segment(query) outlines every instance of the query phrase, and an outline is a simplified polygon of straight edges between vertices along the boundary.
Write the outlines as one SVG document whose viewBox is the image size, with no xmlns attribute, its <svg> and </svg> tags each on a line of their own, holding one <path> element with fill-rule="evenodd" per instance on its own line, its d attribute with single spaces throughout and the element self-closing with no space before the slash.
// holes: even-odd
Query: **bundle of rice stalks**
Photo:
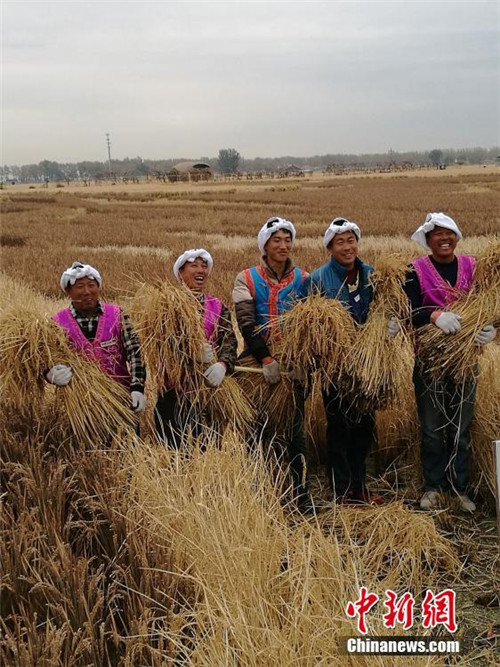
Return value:
<svg viewBox="0 0 500 667">
<path fill-rule="evenodd" d="M 32 303 L 16 303 L 3 309 L 0 315 L 0 380 L 4 396 L 23 412 L 34 407 L 41 401 L 46 383 L 42 373 L 60 360 L 60 351 L 68 348 L 64 331 L 54 322 L 46 316 Z"/>
<path fill-rule="evenodd" d="M 381 258 L 377 262 L 376 269 L 371 275 L 369 281 L 373 289 L 374 296 L 372 308 L 377 309 L 382 307 L 391 315 L 401 318 L 406 318 L 409 314 L 409 302 L 403 287 L 407 270 L 407 264 L 400 255 L 392 254 Z"/>
<path fill-rule="evenodd" d="M 306 299 L 297 303 L 292 309 L 280 316 L 281 331 L 280 346 L 282 363 L 287 367 L 299 366 L 309 381 L 314 372 L 319 371 L 321 384 L 326 389 L 339 374 L 343 360 L 350 348 L 355 335 L 355 323 L 343 305 L 337 299 L 327 299 L 320 295 L 311 295 Z"/>
<path fill-rule="evenodd" d="M 228 425 L 232 426 L 238 431 L 243 434 L 250 435 L 254 426 L 255 418 L 255 410 L 249 398 L 234 377 L 227 375 L 220 386 L 214 389 L 203 384 L 200 397 L 200 402 L 203 406 L 204 411 L 207 416 L 210 423 L 218 424 L 224 427 Z"/>
<path fill-rule="evenodd" d="M 201 304 L 186 287 L 164 283 L 156 285 L 144 283 L 137 291 L 131 302 L 129 310 L 140 341 L 142 356 L 148 371 L 149 380 L 153 382 L 158 393 L 163 393 L 168 386 L 181 386 L 186 393 L 198 393 L 202 385 L 200 378 L 201 364 L 204 344 L 206 340 L 202 324 Z"/>
<path fill-rule="evenodd" d="M 409 303 L 403 288 L 406 270 L 406 266 L 398 257 L 390 256 L 380 261 L 369 280 L 375 292 L 366 323 L 359 328 L 353 344 L 344 361 L 342 377 L 342 391 L 347 405 L 354 406 L 359 410 L 370 412 L 376 409 L 382 409 L 394 404 L 401 392 L 405 388 L 413 366 L 413 350 L 411 341 L 403 325 L 397 337 L 388 338 L 388 323 L 391 317 L 404 318 L 409 317 Z"/>
<path fill-rule="evenodd" d="M 258 416 L 259 423 L 266 426 L 266 432 L 281 435 L 286 434 L 292 425 L 294 410 L 294 397 L 293 384 L 288 378 L 286 374 L 282 373 L 281 381 L 273 386 L 268 383 L 261 372 L 261 365 L 251 354 L 239 359 L 237 364 L 239 367 L 252 369 L 259 372 L 241 371 L 235 373 L 235 378 L 244 395 L 248 399 L 254 410 L 254 414 Z M 281 359 L 279 355 L 277 357 L 273 354 L 281 366 Z"/>
<path fill-rule="evenodd" d="M 477 259 L 474 276 L 475 283 L 481 290 L 494 292 L 491 296 L 495 299 L 497 305 L 500 300 L 500 295 L 498 291 L 498 287 L 500 279 L 500 241 L 496 241 L 487 245 L 485 249 L 480 254 Z"/>
<path fill-rule="evenodd" d="M 461 329 L 457 334 L 447 335 L 434 325 L 428 324 L 419 331 L 419 355 L 426 373 L 438 382 L 450 377 L 456 384 L 475 379 L 481 350 L 475 343 L 474 340 L 479 331 L 486 325 L 500 326 L 500 243 L 495 243 L 478 258 L 473 287 L 467 294 L 460 296 L 450 305 L 449 310 L 461 317 Z"/>
<path fill-rule="evenodd" d="M 326 434 L 327 424 L 320 382 L 316 374 L 310 382 L 310 390 L 306 401 L 305 408 L 304 428 L 308 441 L 309 459 L 311 463 L 326 463 Z"/>
<path fill-rule="evenodd" d="M 382 507 L 370 508 L 360 512 L 353 508 L 346 508 L 324 517 L 323 528 L 330 527 L 341 543 L 354 546 L 356 551 L 362 549 L 362 559 L 366 574 L 375 573 L 385 588 L 396 590 L 403 585 L 415 594 L 421 594 L 429 584 L 436 584 L 445 576 L 456 578 L 460 571 L 460 562 L 449 541 L 439 533 L 432 518 L 423 514 L 418 514 L 407 509 L 402 502 L 393 502 Z"/>
<path fill-rule="evenodd" d="M 55 413 L 64 415 L 78 439 L 86 443 L 95 441 L 106 442 L 112 434 L 134 427 L 134 415 L 130 408 L 130 396 L 123 387 L 103 373 L 97 364 L 88 360 L 70 346 L 63 329 L 38 310 L 29 305 L 23 307 L 17 304 L 2 311 L 0 318 L 0 384 L 9 400 L 22 414 L 36 415 L 42 405 L 44 392 L 48 387 L 43 373 L 59 362 L 71 366 L 73 373 L 72 381 L 66 386 L 55 388 L 55 401 L 63 403 L 64 411 L 56 409 Z"/>
<path fill-rule="evenodd" d="M 487 493 L 483 494 L 494 502 L 496 495 L 496 487 L 494 458 L 492 442 L 498 440 L 500 432 L 500 347 L 489 345 L 485 349 L 479 363 L 479 375 L 475 405 L 474 417 L 471 432 L 472 483 L 476 489 Z"/>
<path fill-rule="evenodd" d="M 133 298 L 130 310 L 140 342 L 141 350 L 148 372 L 148 382 L 153 384 L 157 393 L 161 394 L 168 388 L 174 386 L 188 407 L 195 406 L 207 415 L 210 421 L 225 425 L 231 424 L 244 432 L 248 432 L 254 417 L 252 406 L 235 380 L 227 375 L 217 389 L 207 387 L 203 373 L 205 369 L 202 359 L 206 339 L 202 321 L 202 304 L 186 286 L 162 283 L 157 285 L 142 285 Z"/>
<path fill-rule="evenodd" d="M 56 389 L 56 398 L 59 396 L 65 407 L 65 411 L 73 432 L 79 441 L 86 444 L 100 442 L 108 444 L 111 436 L 130 434 L 135 428 L 135 417 L 130 405 L 130 394 L 126 388 L 102 372 L 99 366 L 71 349 L 71 354 L 65 355 L 62 363 L 66 363 L 72 368 L 73 374 L 72 380 L 67 386 Z"/>
<path fill-rule="evenodd" d="M 360 327 L 351 349 L 345 358 L 341 380 L 341 391 L 346 405 L 368 412 L 389 407 L 397 402 L 399 394 L 404 391 L 412 371 L 414 355 L 411 340 L 407 333 L 402 329 L 395 338 L 389 338 L 387 332 L 389 318 L 385 307 L 378 307 L 371 311 L 366 323 Z"/>
</svg>

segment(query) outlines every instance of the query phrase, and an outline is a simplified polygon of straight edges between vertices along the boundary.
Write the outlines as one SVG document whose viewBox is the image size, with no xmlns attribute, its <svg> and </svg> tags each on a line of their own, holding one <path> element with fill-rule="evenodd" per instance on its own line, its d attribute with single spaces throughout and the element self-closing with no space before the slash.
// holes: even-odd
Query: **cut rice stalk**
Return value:
<svg viewBox="0 0 500 667">
<path fill-rule="evenodd" d="M 371 309 L 366 323 L 359 328 L 351 349 L 344 360 L 340 383 L 342 396 L 347 405 L 363 412 L 370 412 L 374 410 L 388 408 L 396 402 L 400 393 L 404 388 L 414 362 L 413 346 L 409 336 L 403 328 L 396 337 L 389 338 L 387 331 L 389 316 L 388 309 L 382 302 Z"/>
<path fill-rule="evenodd" d="M 315 294 L 299 302 L 290 310 L 280 317 L 282 332 L 279 344 L 283 366 L 290 368 L 296 365 L 301 369 L 308 382 L 316 371 L 320 371 L 320 379 L 323 387 L 327 388 L 334 378 L 338 377 L 341 369 L 342 362 L 351 346 L 356 330 L 354 321 L 340 301 Z"/>
<path fill-rule="evenodd" d="M 265 380 L 261 370 L 261 366 L 251 354 L 238 359 L 239 369 L 234 376 L 243 393 L 248 399 L 253 407 L 254 413 L 258 418 L 259 422 L 266 425 L 266 432 L 274 434 L 285 434 L 291 427 L 291 420 L 294 412 L 293 407 L 294 403 L 293 384 L 283 372 L 280 382 L 272 386 Z M 273 357 L 277 359 L 281 367 L 281 359 L 279 353 L 275 351 L 275 348 L 271 348 Z"/>
<path fill-rule="evenodd" d="M 133 431 L 135 424 L 135 417 L 130 405 L 130 395 L 127 389 L 104 373 L 97 364 L 74 352 L 66 358 L 66 363 L 71 366 L 73 373 L 72 381 L 67 386 L 56 388 L 56 398 L 63 402 L 72 430 L 80 442 L 96 445 L 98 443 L 108 446 L 112 437 L 126 431 Z"/>
<path fill-rule="evenodd" d="M 48 386 L 43 373 L 59 362 L 71 367 L 73 376 L 68 386 L 56 388 L 56 399 L 62 399 L 65 411 L 56 410 L 56 414 L 63 414 L 68 420 L 75 435 L 83 441 L 105 441 L 120 429 L 129 429 L 134 427 L 134 416 L 130 406 L 130 394 L 119 384 L 104 374 L 97 364 L 88 360 L 70 346 L 64 330 L 35 307 L 29 305 L 3 310 L 0 319 L 0 384 L 9 397 L 10 403 L 15 405 L 23 414 L 36 412 L 43 400 L 44 392 Z"/>
<path fill-rule="evenodd" d="M 33 304 L 22 305 L 16 304 L 1 311 L 0 318 L 0 380 L 4 393 L 21 409 L 41 399 L 46 384 L 42 373 L 61 361 L 60 354 L 68 349 L 65 333 L 56 323 L 49 319 Z"/>
<path fill-rule="evenodd" d="M 141 285 L 132 302 L 131 313 L 141 345 L 141 349 L 148 371 L 149 382 L 154 384 L 159 395 L 168 388 L 175 387 L 188 406 L 197 406 L 212 420 L 220 424 L 231 424 L 243 431 L 247 431 L 253 419 L 253 411 L 250 403 L 233 378 L 226 376 L 220 386 L 214 389 L 207 386 L 203 375 L 204 367 L 202 360 L 206 339 L 202 321 L 202 304 L 187 287 L 165 283 L 158 285 Z"/>
<path fill-rule="evenodd" d="M 377 260 L 376 269 L 370 276 L 369 281 L 373 289 L 374 295 L 373 303 L 371 309 L 385 305 L 388 316 L 395 316 L 402 319 L 409 317 L 409 302 L 403 287 L 407 270 L 407 266 L 403 257 L 396 255 L 388 255 Z"/>
<path fill-rule="evenodd" d="M 158 393 L 162 393 L 170 386 L 181 386 L 188 392 L 197 395 L 201 387 L 200 374 L 194 371 L 202 369 L 202 352 L 206 340 L 202 324 L 201 305 L 192 292 L 183 286 L 177 286 L 167 283 L 157 285 L 143 284 L 136 293 L 130 305 L 130 312 L 140 342 L 142 355 L 148 371 L 149 381 L 154 384 Z"/>
</svg>

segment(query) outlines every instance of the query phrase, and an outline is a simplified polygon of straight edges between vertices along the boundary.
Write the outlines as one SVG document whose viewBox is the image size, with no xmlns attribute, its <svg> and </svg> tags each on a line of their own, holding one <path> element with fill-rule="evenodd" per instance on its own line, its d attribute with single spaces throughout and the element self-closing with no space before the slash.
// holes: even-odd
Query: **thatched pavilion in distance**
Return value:
<svg viewBox="0 0 500 667">
<path fill-rule="evenodd" d="M 210 165 L 202 162 L 192 161 L 184 161 L 176 164 L 167 174 L 168 180 L 172 182 L 185 181 L 205 181 L 213 179 L 213 173 Z"/>
</svg>

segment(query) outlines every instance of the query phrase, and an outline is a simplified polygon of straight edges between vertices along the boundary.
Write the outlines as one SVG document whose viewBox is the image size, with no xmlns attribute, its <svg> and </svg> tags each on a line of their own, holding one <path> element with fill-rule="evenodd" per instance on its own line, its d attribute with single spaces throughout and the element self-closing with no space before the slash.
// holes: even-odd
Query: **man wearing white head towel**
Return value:
<svg viewBox="0 0 500 667">
<path fill-rule="evenodd" d="M 237 321 L 245 343 L 244 355 L 250 354 L 261 364 L 265 380 L 271 385 L 280 382 L 281 374 L 279 364 L 272 356 L 267 342 L 272 329 L 279 328 L 278 316 L 293 306 L 307 273 L 294 266 L 290 255 L 296 235 L 295 227 L 290 221 L 279 217 L 272 217 L 267 220 L 258 233 L 258 246 L 262 255 L 260 264 L 242 271 L 236 278 L 233 293 Z M 291 435 L 287 443 L 288 455 L 294 494 L 299 510 L 304 513 L 315 513 L 314 504 L 309 494 L 307 476 L 307 445 L 303 428 L 304 406 L 304 392 L 298 381 L 295 396 L 295 409 Z"/>
<path fill-rule="evenodd" d="M 237 357 L 237 341 L 233 328 L 229 310 L 217 297 L 204 293 L 205 287 L 213 267 L 213 260 L 209 252 L 202 248 L 188 250 L 179 256 L 173 266 L 173 272 L 178 282 L 184 284 L 200 301 L 203 313 L 202 318 L 206 339 L 204 362 L 210 364 L 204 373 L 207 384 L 215 388 L 222 383 L 227 372 L 232 372 Z M 180 400 L 179 388 L 171 386 L 158 398 L 155 410 L 155 425 L 157 433 L 167 443 L 177 449 L 183 444 L 182 435 L 189 426 L 195 435 L 201 431 L 203 417 L 191 408 L 185 400 Z M 216 362 L 214 351 L 218 354 Z"/>
<path fill-rule="evenodd" d="M 53 318 L 60 326 L 64 328 L 73 347 L 98 364 L 103 372 L 127 388 L 131 394 L 131 407 L 137 414 L 145 409 L 144 389 L 146 374 L 140 355 L 138 339 L 131 325 L 128 315 L 116 304 L 101 302 L 99 297 L 102 284 L 101 276 L 95 267 L 75 261 L 71 266 L 63 272 L 60 281 L 61 288 L 71 300 L 70 306 L 56 313 Z M 60 386 L 66 385 L 71 381 L 72 373 L 70 366 L 58 364 L 47 371 L 45 375 L 48 382 Z"/>
<path fill-rule="evenodd" d="M 383 498 L 367 490 L 365 481 L 366 473 L 366 457 L 374 439 L 374 414 L 347 411 L 335 386 L 335 378 L 332 378 L 332 383 L 328 391 L 323 391 L 323 398 L 327 420 L 327 465 L 335 502 L 354 505 L 383 503 Z M 374 268 L 358 259 L 358 242 L 361 236 L 359 225 L 344 218 L 335 218 L 325 232 L 323 242 L 325 248 L 331 256 L 329 261 L 311 273 L 310 277 L 306 280 L 301 291 L 301 296 L 305 297 L 312 292 L 322 294 L 325 298 L 338 299 L 344 306 L 357 324 L 362 324 L 366 321 L 373 295 L 368 279 Z"/>
<path fill-rule="evenodd" d="M 473 417 L 476 387 L 474 382 L 468 382 L 458 385 L 450 380 L 443 383 L 435 383 L 426 378 L 425 361 L 418 357 L 418 344 L 413 378 L 419 417 L 422 432 L 421 454 L 425 491 L 420 502 L 421 508 L 427 510 L 437 507 L 439 503 L 439 492 L 452 489 L 458 497 L 462 509 L 471 513 L 477 508 L 467 494 L 468 478 L 468 452 L 470 440 L 470 427 Z M 454 254 L 457 244 L 462 237 L 462 233 L 453 219 L 441 212 L 428 213 L 425 221 L 411 237 L 431 254 L 413 260 L 406 277 L 405 290 L 412 306 L 412 324 L 417 329 L 426 324 L 432 323 L 448 335 L 456 334 L 461 328 L 460 316 L 453 312 L 452 305 L 459 295 L 468 292 L 473 285 L 475 261 L 471 256 Z M 497 333 L 493 326 L 487 325 L 476 335 L 476 345 L 481 346 L 493 341 Z"/>
</svg>

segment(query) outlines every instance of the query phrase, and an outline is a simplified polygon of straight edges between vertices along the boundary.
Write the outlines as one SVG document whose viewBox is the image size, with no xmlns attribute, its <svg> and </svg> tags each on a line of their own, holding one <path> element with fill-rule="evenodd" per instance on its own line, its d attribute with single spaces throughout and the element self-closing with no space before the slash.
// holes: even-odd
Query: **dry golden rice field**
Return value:
<svg viewBox="0 0 500 667">
<path fill-rule="evenodd" d="M 420 487 L 418 435 L 410 372 L 402 380 L 395 406 L 377 413 L 377 445 L 369 460 L 370 485 L 388 500 L 382 508 L 353 509 L 332 505 L 321 464 L 325 422 L 317 395 L 308 403 L 307 428 L 311 450 L 313 494 L 324 506 L 316 518 L 301 517 L 287 505 L 285 472 L 269 465 L 257 450 L 250 454 L 240 436 L 228 430 L 218 445 L 208 442 L 204 451 L 193 445 L 188 454 L 168 451 L 146 436 L 143 441 L 81 442 L 73 436 L 55 392 L 35 386 L 22 405 L 4 391 L 0 430 L 2 449 L 2 664 L 25 666 L 148 665 L 200 665 L 212 667 L 322 666 L 497 665 L 500 642 L 500 570 L 489 443 L 500 436 L 500 347 L 494 343 L 482 357 L 473 439 L 472 474 L 479 510 L 467 517 L 445 498 L 441 509 L 429 515 L 418 510 Z M 421 174 L 311 178 L 282 181 L 44 188 L 10 187 L 1 192 L 1 315 L 13 307 L 46 317 L 62 306 L 59 273 L 75 259 L 95 265 L 104 277 L 104 297 L 127 306 L 140 281 L 171 280 L 173 260 L 187 248 L 204 246 L 216 262 L 209 290 L 229 304 L 234 277 L 239 270 L 259 261 L 255 235 L 263 222 L 273 214 L 293 220 L 299 235 L 293 257 L 307 271 L 326 261 L 321 235 L 333 217 L 344 216 L 357 222 L 362 228 L 361 257 L 372 263 L 392 252 L 408 262 L 420 249 L 408 238 L 429 211 L 442 210 L 453 217 L 466 235 L 460 250 L 479 254 L 500 231 L 500 170 L 459 168 Z M 342 637 L 357 635 L 355 624 L 345 613 L 346 602 L 357 599 L 360 585 L 383 598 L 386 590 L 414 594 L 418 608 L 428 588 L 436 592 L 451 586 L 457 593 L 457 637 L 461 642 L 461 656 L 349 656 L 338 653 Z M 382 601 L 367 618 L 371 635 L 405 635 L 400 626 L 390 631 L 382 624 Z M 417 613 L 415 626 L 405 634 L 428 636 Z M 147 435 L 152 396 L 142 431 Z"/>
<path fill-rule="evenodd" d="M 13 278 L 24 280 L 38 292 L 51 297 L 59 297 L 58 279 L 61 271 L 76 258 L 103 269 L 107 298 L 120 298 L 133 289 L 135 279 L 172 278 L 172 262 L 184 249 L 205 246 L 214 257 L 215 269 L 211 285 L 213 292 L 228 302 L 236 272 L 259 260 L 256 237 L 261 224 L 273 214 L 293 220 L 297 228 L 298 240 L 294 255 L 299 265 L 308 271 L 323 262 L 322 234 L 335 216 L 343 216 L 359 223 L 365 237 L 361 247 L 362 256 L 369 262 L 386 252 L 400 252 L 410 260 L 420 248 L 408 238 L 429 211 L 442 210 L 455 218 L 467 238 L 462 248 L 473 252 L 478 250 L 490 235 L 500 230 L 500 171 L 486 171 L 472 173 L 429 172 L 435 176 L 340 177 L 264 182 L 182 184 L 75 187 L 70 190 L 53 188 L 30 190 L 25 186 L 12 186 L 2 193 L 2 271 Z"/>
</svg>

